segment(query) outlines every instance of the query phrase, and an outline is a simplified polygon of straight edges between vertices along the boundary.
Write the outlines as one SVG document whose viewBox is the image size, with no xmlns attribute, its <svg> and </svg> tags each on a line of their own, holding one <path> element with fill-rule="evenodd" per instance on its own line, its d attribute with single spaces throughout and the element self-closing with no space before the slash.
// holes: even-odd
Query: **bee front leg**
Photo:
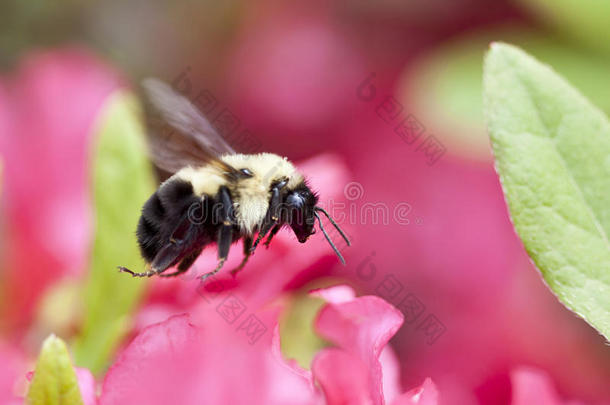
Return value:
<svg viewBox="0 0 610 405">
<path fill-rule="evenodd" d="M 271 229 L 274 226 L 279 222 L 280 211 L 281 205 L 280 190 L 286 185 L 287 181 L 283 181 L 278 184 L 272 188 L 271 193 L 271 197 L 269 207 L 266 215 L 264 220 L 262 224 L 256 240 L 254 244 L 251 249 L 251 253 L 253 253 L 257 247 L 260 242 Z"/>
<path fill-rule="evenodd" d="M 218 250 L 218 257 L 219 261 L 216 268 L 211 272 L 206 273 L 200 277 L 202 281 L 217 273 L 222 267 L 228 256 L 230 248 L 232 242 L 233 224 L 232 220 L 234 216 L 233 209 L 233 204 L 228 189 L 224 186 L 219 189 L 218 198 L 220 205 L 220 219 L 222 222 L 219 229 L 217 238 Z"/>
<path fill-rule="evenodd" d="M 273 238 L 281 228 L 281 226 L 279 225 L 275 225 L 271 230 L 268 237 L 267 238 L 264 243 L 264 245 L 267 249 L 268 248 Z"/>
</svg>

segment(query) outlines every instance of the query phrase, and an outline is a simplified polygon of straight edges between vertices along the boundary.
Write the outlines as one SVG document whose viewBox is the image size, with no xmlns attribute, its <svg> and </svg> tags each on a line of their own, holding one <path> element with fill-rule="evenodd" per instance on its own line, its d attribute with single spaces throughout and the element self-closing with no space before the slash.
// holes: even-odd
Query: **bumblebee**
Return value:
<svg viewBox="0 0 610 405">
<path fill-rule="evenodd" d="M 226 261 L 231 246 L 235 241 L 243 240 L 243 261 L 230 273 L 234 275 L 242 269 L 261 241 L 268 247 L 275 234 L 284 226 L 290 227 L 300 243 L 304 243 L 315 231 L 315 221 L 341 262 L 345 261 L 323 226 L 320 214 L 326 216 L 349 246 L 349 239 L 327 212 L 318 205 L 318 196 L 310 189 L 305 178 L 287 158 L 270 153 L 246 154 L 236 153 L 193 104 L 162 81 L 150 78 L 143 81 L 143 86 L 153 107 L 164 121 L 175 130 L 171 138 L 165 140 L 158 136 L 151 136 L 150 145 L 152 160 L 161 169 L 173 173 L 144 204 L 136 233 L 139 246 L 147 268 L 145 272 L 134 272 L 122 266 L 118 269 L 135 277 L 149 277 L 155 275 L 170 277 L 187 272 L 206 246 L 217 244 L 218 262 L 214 270 L 201 275 L 202 281 L 217 273 Z M 175 271 L 165 272 L 176 265 Z"/>
</svg>

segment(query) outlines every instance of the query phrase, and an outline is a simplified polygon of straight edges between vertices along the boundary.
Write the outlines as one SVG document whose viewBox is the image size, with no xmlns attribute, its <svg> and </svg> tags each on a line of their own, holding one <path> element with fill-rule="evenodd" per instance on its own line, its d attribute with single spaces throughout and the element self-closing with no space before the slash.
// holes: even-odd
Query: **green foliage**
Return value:
<svg viewBox="0 0 610 405">
<path fill-rule="evenodd" d="M 608 239 L 610 232 L 610 124 L 606 116 L 549 68 L 515 47 L 495 42 L 486 56 L 484 67 L 484 96 L 487 120 L 499 175 L 514 225 L 530 256 L 538 267 L 547 283 L 563 303 L 586 320 L 608 338 L 610 334 L 610 245 Z"/>
<path fill-rule="evenodd" d="M 151 168 L 147 158 L 144 132 L 139 119 L 139 111 L 133 97 L 119 92 L 108 100 L 105 111 L 102 115 L 100 131 L 95 135 L 93 177 L 96 227 L 90 274 L 84 293 L 85 306 L 83 328 L 75 343 L 75 363 L 96 373 L 103 371 L 131 323 L 131 314 L 142 295 L 146 284 L 145 280 L 132 278 L 117 271 L 119 265 L 134 269 L 141 270 L 143 265 L 137 246 L 134 232 L 142 205 L 154 190 L 154 182 Z"/>
<path fill-rule="evenodd" d="M 27 394 L 25 403 L 32 405 L 78 405 L 83 403 L 79 389 L 76 374 L 71 362 L 69 353 L 64 342 L 54 335 L 50 335 L 43 343 L 42 348 L 36 366 L 35 373 Z"/>
<path fill-rule="evenodd" d="M 610 21 L 610 2 L 606 0 L 519 0 L 523 5 L 534 10 L 541 18 L 542 22 L 552 22 L 558 30 L 566 32 L 593 47 L 607 52 L 610 51 L 610 32 L 608 29 L 608 21 Z"/>
</svg>

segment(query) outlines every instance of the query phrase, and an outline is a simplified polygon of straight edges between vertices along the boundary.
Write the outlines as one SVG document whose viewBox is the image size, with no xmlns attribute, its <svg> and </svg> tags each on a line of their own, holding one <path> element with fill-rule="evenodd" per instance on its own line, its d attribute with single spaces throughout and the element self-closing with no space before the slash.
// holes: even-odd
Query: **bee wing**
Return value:
<svg viewBox="0 0 610 405">
<path fill-rule="evenodd" d="M 174 91 L 171 86 L 155 78 L 146 78 L 142 84 L 152 105 L 158 112 L 163 120 L 175 130 L 156 132 L 151 133 L 150 147 L 153 161 L 162 169 L 172 173 L 176 172 L 186 166 L 201 166 L 207 164 L 214 164 L 229 174 L 236 174 L 237 170 L 219 159 L 221 154 L 231 154 L 235 152 L 217 132 L 209 122 L 188 99 Z"/>
</svg>

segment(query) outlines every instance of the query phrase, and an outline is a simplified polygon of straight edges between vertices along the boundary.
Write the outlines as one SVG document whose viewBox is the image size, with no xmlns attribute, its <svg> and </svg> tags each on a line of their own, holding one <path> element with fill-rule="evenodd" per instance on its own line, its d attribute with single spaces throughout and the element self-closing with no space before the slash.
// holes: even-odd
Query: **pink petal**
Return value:
<svg viewBox="0 0 610 405">
<path fill-rule="evenodd" d="M 327 405 L 349 405 L 370 404 L 369 375 L 366 364 L 362 362 L 359 358 L 342 350 L 333 348 L 322 350 L 315 358 L 312 365 L 312 370 L 324 393 Z"/>
<path fill-rule="evenodd" d="M 312 290 L 310 293 L 313 297 L 314 296 L 321 298 L 330 303 L 337 304 L 351 301 L 355 298 L 355 294 L 354 290 L 350 287 L 346 285 L 341 285 L 328 288 L 324 288 Z"/>
<path fill-rule="evenodd" d="M 11 303 L 9 316 L 12 322 L 26 323 L 38 297 L 50 282 L 65 274 L 78 274 L 84 269 L 90 238 L 88 196 L 90 191 L 87 166 L 92 129 L 99 110 L 109 93 L 117 87 L 117 80 L 110 71 L 91 55 L 76 49 L 32 54 L 22 62 L 18 73 L 0 94 L 0 154 L 4 164 L 3 204 L 9 256 L 5 264 L 7 301 Z"/>
<path fill-rule="evenodd" d="M 91 372 L 87 369 L 83 368 L 76 368 L 76 373 L 78 381 L 79 388 L 84 405 L 97 405 L 96 386 L 96 382 L 94 377 Z"/>
<path fill-rule="evenodd" d="M 550 377 L 544 372 L 533 368 L 521 367 L 511 372 L 512 392 L 512 405 L 524 405 L 528 404 L 545 405 L 553 405 L 570 404 L 575 405 L 581 402 L 564 402 L 557 393 Z"/>
<path fill-rule="evenodd" d="M 382 384 L 384 397 L 387 402 L 391 401 L 400 394 L 400 368 L 398 360 L 390 346 L 385 346 L 380 355 L 379 360 L 381 364 L 382 372 Z M 320 297 L 330 303 L 337 304 L 351 301 L 355 299 L 355 294 L 354 289 L 346 285 L 339 285 L 334 287 L 317 289 L 310 292 L 310 295 Z"/>
<path fill-rule="evenodd" d="M 385 402 L 390 403 L 401 394 L 400 377 L 400 366 L 399 361 L 391 346 L 387 345 L 383 349 L 379 358 L 382 370 L 382 385 Z"/>
<path fill-rule="evenodd" d="M 390 339 L 402 325 L 403 317 L 401 313 L 381 298 L 374 296 L 365 296 L 338 303 L 330 303 L 323 307 L 318 316 L 315 326 L 319 333 L 345 351 L 359 359 L 369 370 L 368 385 L 369 396 L 374 404 L 384 404 L 382 381 L 382 370 L 379 358 L 382 350 Z"/>
<path fill-rule="evenodd" d="M 198 336 L 196 328 L 190 324 L 186 314 L 173 317 L 162 323 L 146 327 L 125 350 L 108 372 L 104 380 L 100 404 L 144 403 L 151 404 L 168 403 L 174 399 L 177 403 L 187 403 L 189 390 L 181 389 L 179 381 L 193 381 L 197 366 L 188 361 L 187 353 L 198 354 L 197 346 Z"/>
<path fill-rule="evenodd" d="M 426 378 L 426 379 L 421 386 L 410 391 L 402 395 L 393 402 L 392 405 L 409 405 L 413 404 L 424 405 L 435 405 L 439 404 L 439 394 L 437 388 L 430 378 Z"/>
<path fill-rule="evenodd" d="M 303 368 L 298 364 L 296 360 L 284 358 L 281 351 L 281 347 L 279 331 L 279 325 L 275 328 L 272 340 L 272 353 L 277 360 L 282 364 L 289 368 L 292 372 L 301 377 L 303 382 L 305 382 L 310 385 L 312 392 L 315 391 L 312 374 L 312 372 L 308 370 Z"/>
<path fill-rule="evenodd" d="M 257 317 L 268 329 L 259 341 L 250 344 L 244 331 L 239 329 L 246 316 L 230 324 L 212 306 L 209 312 L 201 315 L 202 328 L 191 324 L 187 315 L 175 316 L 162 323 L 145 328 L 123 352 L 106 376 L 100 401 L 101 405 L 132 403 L 158 404 L 177 403 L 182 405 L 209 404 L 313 404 L 317 401 L 309 383 L 273 354 L 271 343 L 271 332 L 277 323 L 277 315 L 256 313 Z"/>
</svg>

